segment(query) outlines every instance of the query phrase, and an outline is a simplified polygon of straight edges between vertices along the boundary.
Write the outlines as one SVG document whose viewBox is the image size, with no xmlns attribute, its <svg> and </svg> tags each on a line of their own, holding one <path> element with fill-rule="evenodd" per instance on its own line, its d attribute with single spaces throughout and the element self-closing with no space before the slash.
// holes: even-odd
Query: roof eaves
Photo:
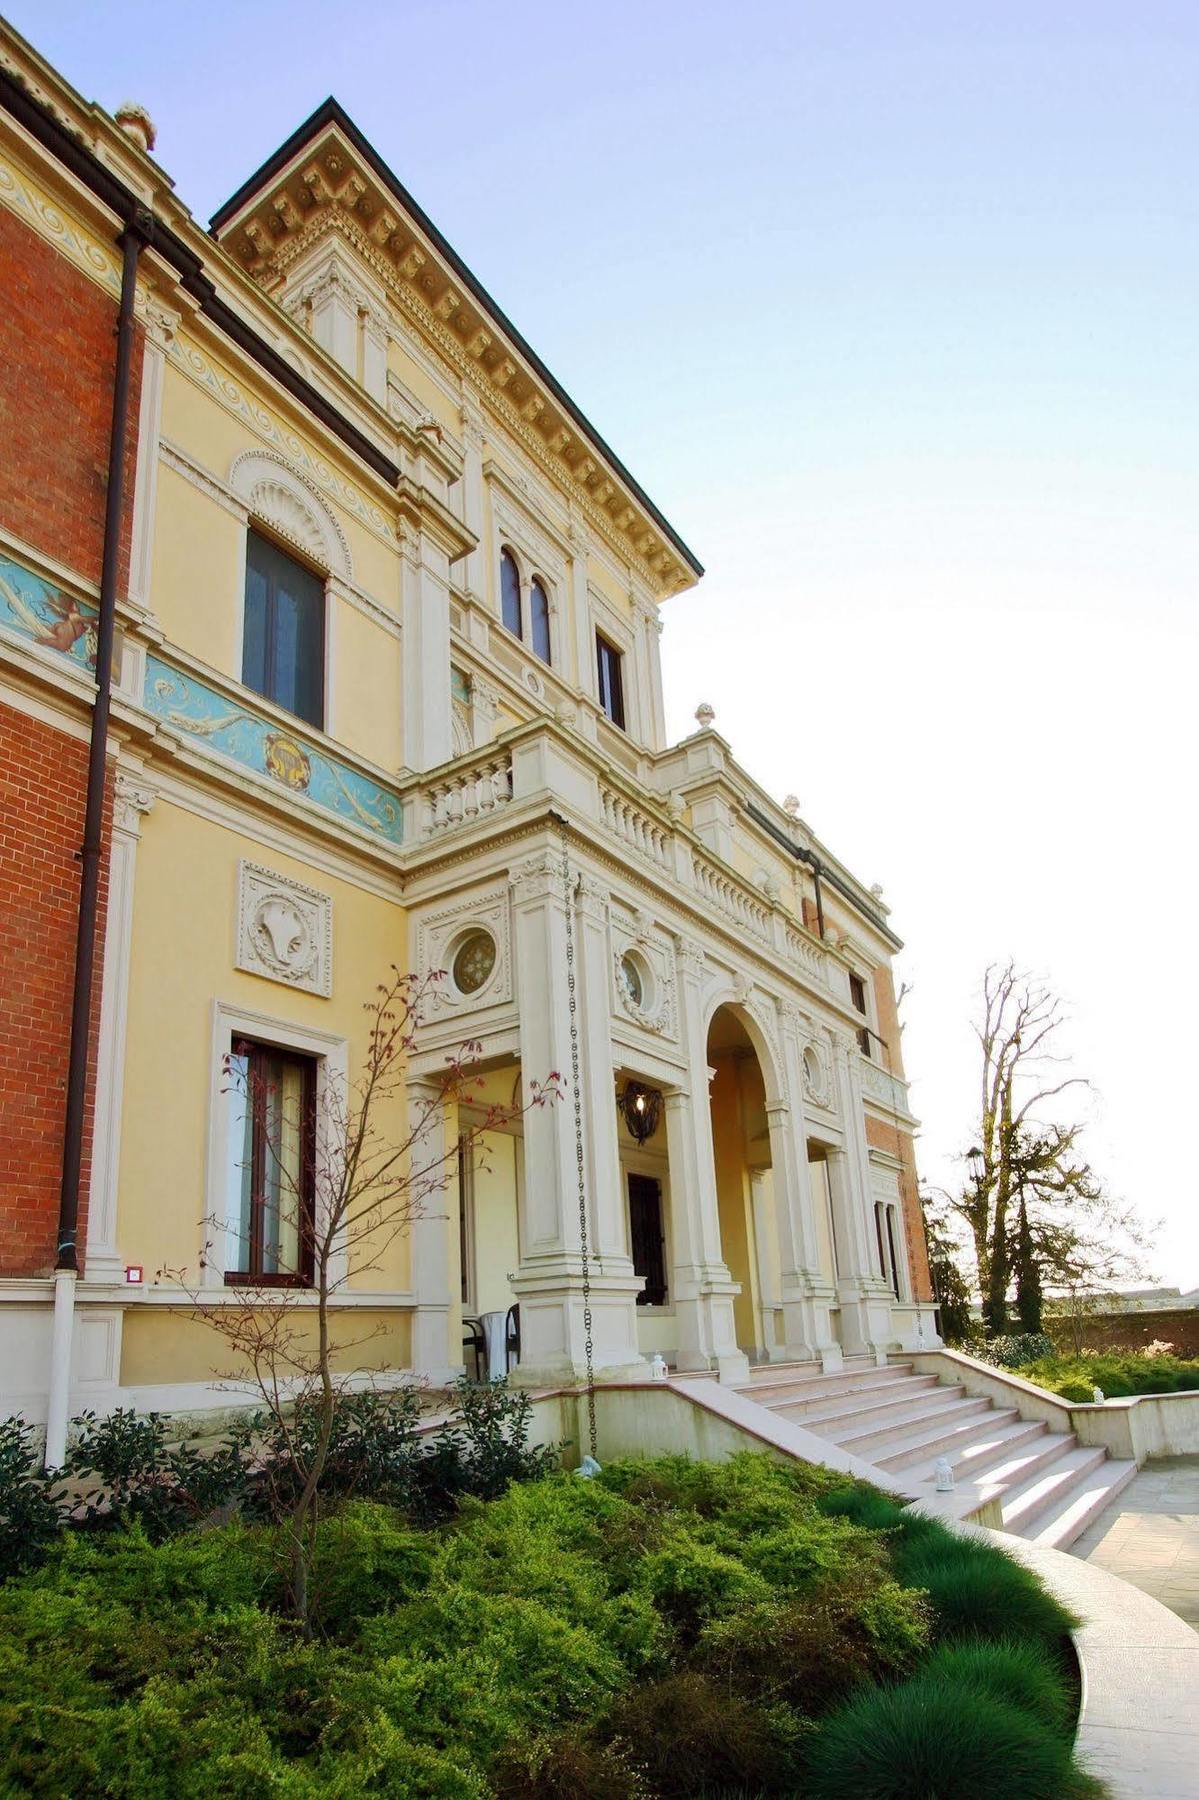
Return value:
<svg viewBox="0 0 1199 1800">
<path fill-rule="evenodd" d="M 574 401 L 355 124 L 337 100 L 330 95 L 227 201 L 219 207 L 210 220 L 210 230 L 215 236 L 328 125 L 336 125 L 391 192 L 465 286 L 505 334 L 514 347 L 666 536 L 697 579 L 705 573 L 701 563 Z"/>
</svg>

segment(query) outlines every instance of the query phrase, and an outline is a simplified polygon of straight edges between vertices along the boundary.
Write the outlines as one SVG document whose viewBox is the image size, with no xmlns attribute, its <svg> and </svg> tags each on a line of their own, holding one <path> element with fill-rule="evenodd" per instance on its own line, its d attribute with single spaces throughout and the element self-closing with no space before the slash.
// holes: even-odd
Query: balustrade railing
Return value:
<svg viewBox="0 0 1199 1800">
<path fill-rule="evenodd" d="M 454 773 L 428 788 L 423 796 L 424 813 L 423 830 L 426 836 L 442 833 L 493 813 L 510 802 L 512 797 L 512 766 L 510 754 L 489 757 L 472 766 Z"/>
<path fill-rule="evenodd" d="M 605 827 L 628 846 L 663 870 L 668 870 L 672 867 L 670 831 L 619 793 L 601 782 L 599 789 L 602 819 Z"/>
<path fill-rule="evenodd" d="M 692 864 L 695 886 L 701 897 L 736 923 L 739 928 L 747 929 L 765 943 L 770 939 L 770 908 L 752 897 L 750 891 L 715 865 L 693 853 Z"/>
</svg>

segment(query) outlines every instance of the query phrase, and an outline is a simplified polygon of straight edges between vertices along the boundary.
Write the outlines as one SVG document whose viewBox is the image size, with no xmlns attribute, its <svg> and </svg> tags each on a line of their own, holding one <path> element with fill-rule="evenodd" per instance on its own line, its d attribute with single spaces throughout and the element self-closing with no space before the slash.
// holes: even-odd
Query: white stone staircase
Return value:
<svg viewBox="0 0 1199 1800">
<path fill-rule="evenodd" d="M 1111 1459 L 1105 1449 L 1081 1446 L 1073 1433 L 1054 1432 L 1043 1420 L 1023 1418 L 1016 1404 L 1006 1408 L 931 1374 L 917 1374 L 910 1363 L 896 1362 L 880 1368 L 867 1359 L 848 1360 L 840 1371 L 824 1374 L 814 1364 L 760 1365 L 751 1370 L 751 1381 L 736 1390 L 745 1398 L 895 1479 L 932 1489 L 938 1459 L 947 1458 L 957 1483 L 975 1482 L 981 1498 L 998 1499 L 1005 1531 L 1053 1549 L 1066 1550 L 1136 1474 L 1136 1462 Z"/>
</svg>

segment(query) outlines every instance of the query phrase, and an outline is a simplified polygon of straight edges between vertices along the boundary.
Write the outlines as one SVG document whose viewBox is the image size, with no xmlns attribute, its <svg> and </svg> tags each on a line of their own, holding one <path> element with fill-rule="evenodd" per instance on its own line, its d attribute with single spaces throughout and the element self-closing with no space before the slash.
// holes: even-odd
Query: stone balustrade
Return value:
<svg viewBox="0 0 1199 1800">
<path fill-rule="evenodd" d="M 511 754 L 503 752 L 487 756 L 463 769 L 457 769 L 444 779 L 430 786 L 423 794 L 424 814 L 422 829 L 425 836 L 438 835 L 496 812 L 511 802 L 513 794 Z"/>
</svg>

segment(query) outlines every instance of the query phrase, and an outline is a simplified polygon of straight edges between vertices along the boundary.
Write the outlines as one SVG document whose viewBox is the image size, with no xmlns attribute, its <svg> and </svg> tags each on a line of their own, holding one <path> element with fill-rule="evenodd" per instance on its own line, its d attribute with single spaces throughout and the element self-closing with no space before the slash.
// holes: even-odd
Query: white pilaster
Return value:
<svg viewBox="0 0 1199 1800">
<path fill-rule="evenodd" d="M 138 426 L 137 453 L 132 516 L 128 594 L 131 603 L 152 615 L 150 595 L 156 513 L 157 476 L 160 457 L 162 402 L 166 356 L 182 315 L 168 308 L 151 295 L 146 305 Z"/>
<path fill-rule="evenodd" d="M 439 1161 L 443 1172 L 450 1172 L 450 1179 L 432 1178 L 436 1190 L 428 1195 L 421 1212 L 411 1225 L 411 1284 L 416 1302 L 412 1330 L 411 1357 L 413 1373 L 435 1387 L 444 1387 L 461 1372 L 460 1330 L 451 1342 L 451 1325 L 461 1321 L 451 1280 L 453 1264 L 451 1248 L 456 1235 L 457 1192 L 453 1172 L 450 1124 L 439 1087 L 429 1082 L 411 1082 L 408 1087 L 410 1118 L 418 1110 L 428 1113 L 429 1131 L 421 1144 L 414 1149 L 414 1164 L 436 1170 Z"/>
<path fill-rule="evenodd" d="M 582 1136 L 583 1177 L 589 1244 L 590 1301 L 594 1368 L 610 1378 L 638 1364 L 635 1299 L 640 1284 L 626 1256 L 607 1248 L 613 1236 L 611 1182 L 612 1147 L 606 1139 L 607 1116 L 613 1112 L 610 1049 L 605 1062 L 601 1033 L 588 1029 L 585 967 L 590 954 L 582 920 L 573 914 L 576 877 L 570 876 L 579 1082 L 577 1115 L 572 1064 L 570 993 L 567 968 L 567 882 L 560 851 L 548 845 L 513 873 L 514 940 L 520 1023 L 521 1063 L 527 1100 L 531 1084 L 558 1074 L 564 1098 L 527 1111 L 523 1129 L 524 1168 L 521 1266 L 513 1283 L 521 1307 L 521 1376 L 526 1382 L 579 1377 L 587 1366 L 579 1201 L 579 1132 Z M 605 1196 L 597 1202 L 596 1183 L 605 1184 Z"/>
<path fill-rule="evenodd" d="M 403 538 L 401 567 L 403 699 L 402 722 L 405 766 L 419 773 L 447 761 L 452 753 L 452 710 L 450 677 L 449 565 L 447 555 L 424 533 Z"/>
<path fill-rule="evenodd" d="M 748 1380 L 748 1358 L 737 1345 L 733 1302 L 741 1287 L 734 1281 L 722 1255 L 708 1082 L 706 1027 L 703 1003 L 704 952 L 689 940 L 678 940 L 677 949 L 680 1024 L 688 1069 L 688 1085 L 665 1094 L 675 1264 L 671 1278 L 678 1332 L 678 1362 L 680 1369 L 716 1369 L 723 1381 Z"/>
<path fill-rule="evenodd" d="M 465 388 L 460 412 L 464 449 L 462 496 L 464 524 L 478 538 L 478 546 L 463 560 L 462 579 L 468 595 L 483 604 L 487 605 L 484 544 L 485 489 L 483 471 L 485 440 L 484 415 L 472 390 Z"/>
<path fill-rule="evenodd" d="M 84 1273 L 89 1282 L 121 1281 L 125 1265 L 117 1244 L 117 1210 L 136 858 L 142 822 L 154 804 L 155 791 L 140 771 L 118 770 L 115 781 L 104 950 Z"/>
<path fill-rule="evenodd" d="M 893 1341 L 891 1318 L 892 1293 L 879 1265 L 873 1218 L 873 1198 L 858 1069 L 858 1048 L 852 1033 L 834 1033 L 834 1054 L 838 1103 L 844 1130 L 844 1147 L 829 1154 L 828 1167 L 838 1249 L 841 1344 L 848 1354 L 873 1354 L 882 1362 Z"/>
</svg>

